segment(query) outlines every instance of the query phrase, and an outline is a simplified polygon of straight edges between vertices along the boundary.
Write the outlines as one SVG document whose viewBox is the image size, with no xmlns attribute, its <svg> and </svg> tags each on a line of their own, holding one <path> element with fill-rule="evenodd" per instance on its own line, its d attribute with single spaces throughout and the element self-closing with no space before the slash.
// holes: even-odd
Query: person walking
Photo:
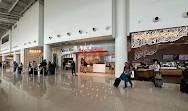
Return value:
<svg viewBox="0 0 188 111">
<path fill-rule="evenodd" d="M 22 62 L 21 64 L 20 62 L 18 69 L 18 73 L 21 74 L 22 74 L 23 66 Z"/>
<path fill-rule="evenodd" d="M 13 63 L 13 72 L 15 73 L 18 67 L 18 65 L 15 60 Z"/>
<path fill-rule="evenodd" d="M 125 62 L 124 71 L 123 69 L 123 74 L 125 74 L 126 75 L 131 86 L 132 88 L 132 84 L 131 77 L 133 68 L 132 68 L 128 62 Z M 127 88 L 127 84 L 125 79 L 125 87 L 123 88 Z"/>
<path fill-rule="evenodd" d="M 71 65 L 72 73 L 72 77 L 74 72 L 75 73 L 75 77 L 76 75 L 77 77 L 75 69 L 76 66 L 74 61 L 72 61 Z"/>
<path fill-rule="evenodd" d="M 84 69 L 83 73 L 86 73 L 87 68 L 87 64 L 85 60 L 84 63 Z"/>
</svg>

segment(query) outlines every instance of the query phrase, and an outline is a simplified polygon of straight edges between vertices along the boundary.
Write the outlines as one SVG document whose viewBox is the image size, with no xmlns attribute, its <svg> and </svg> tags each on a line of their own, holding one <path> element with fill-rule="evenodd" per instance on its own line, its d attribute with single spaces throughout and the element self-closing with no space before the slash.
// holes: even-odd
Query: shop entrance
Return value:
<svg viewBox="0 0 188 111">
<path fill-rule="evenodd" d="M 84 72 L 84 62 L 86 62 L 87 63 L 86 72 L 93 73 L 98 73 L 111 74 L 115 74 L 115 54 L 113 53 L 103 52 L 105 53 L 91 53 L 77 54 L 78 58 L 77 62 L 78 66 L 78 72 Z"/>
<path fill-rule="evenodd" d="M 62 57 L 61 55 L 61 66 L 63 70 L 63 64 L 64 62 L 65 66 L 64 70 L 69 70 L 72 62 L 73 60 L 74 59 L 70 56 L 68 57 L 67 55 L 63 55 Z"/>
</svg>

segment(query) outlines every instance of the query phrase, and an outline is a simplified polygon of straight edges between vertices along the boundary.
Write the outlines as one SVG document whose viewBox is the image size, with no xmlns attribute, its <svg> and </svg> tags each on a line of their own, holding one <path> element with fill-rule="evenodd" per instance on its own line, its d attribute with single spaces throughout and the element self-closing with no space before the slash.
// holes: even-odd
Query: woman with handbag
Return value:
<svg viewBox="0 0 188 111">
<path fill-rule="evenodd" d="M 131 79 L 132 71 L 133 70 L 131 66 L 130 66 L 128 62 L 125 62 L 125 64 L 123 72 L 127 77 L 129 82 L 132 88 L 132 83 Z M 127 85 L 125 80 L 125 87 L 123 88 L 127 88 Z"/>
</svg>

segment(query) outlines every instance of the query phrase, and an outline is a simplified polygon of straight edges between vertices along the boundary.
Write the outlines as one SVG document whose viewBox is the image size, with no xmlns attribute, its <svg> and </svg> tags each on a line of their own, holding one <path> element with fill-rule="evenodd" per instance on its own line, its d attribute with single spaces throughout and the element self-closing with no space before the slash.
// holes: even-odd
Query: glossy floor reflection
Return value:
<svg viewBox="0 0 188 111">
<path fill-rule="evenodd" d="M 164 84 L 163 88 L 155 88 L 151 82 L 138 81 L 134 81 L 134 87 L 132 88 L 123 89 L 123 81 L 118 89 L 113 87 L 114 77 L 113 75 L 87 74 L 80 74 L 76 77 L 72 77 L 69 72 L 59 72 L 56 76 L 52 75 L 44 76 L 46 77 L 36 75 L 34 77 L 30 75 L 25 74 L 21 75 L 17 74 L 13 75 L 8 69 L 3 71 L 5 73 L 0 75 L 0 111 L 188 111 L 188 95 L 179 92 L 179 85 L 175 84 Z"/>
</svg>

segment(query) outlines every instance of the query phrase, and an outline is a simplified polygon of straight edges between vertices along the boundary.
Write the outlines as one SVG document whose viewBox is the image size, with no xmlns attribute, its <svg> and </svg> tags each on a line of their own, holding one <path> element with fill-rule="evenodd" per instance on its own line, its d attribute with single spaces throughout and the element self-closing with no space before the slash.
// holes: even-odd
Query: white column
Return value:
<svg viewBox="0 0 188 111">
<path fill-rule="evenodd" d="M 2 55 L 2 62 L 5 62 L 6 60 L 6 56 L 4 55 Z"/>
<path fill-rule="evenodd" d="M 52 49 L 50 45 L 44 45 L 44 60 L 45 58 L 47 62 L 52 61 Z"/>
<path fill-rule="evenodd" d="M 128 0 L 116 0 L 114 1 L 113 2 L 113 8 L 116 10 L 112 12 L 116 13 L 114 14 L 113 14 L 115 23 L 113 27 L 115 28 L 115 58 L 116 58 L 115 63 L 115 76 L 116 78 L 120 77 L 120 76 L 123 71 L 124 66 L 124 62 L 127 62 L 128 60 L 127 43 L 127 37 L 128 23 L 127 25 L 128 17 L 127 9 L 128 4 Z"/>
<path fill-rule="evenodd" d="M 18 62 L 17 61 L 17 55 L 15 51 L 14 50 L 14 55 L 13 55 L 14 57 L 14 61 Z"/>
<path fill-rule="evenodd" d="M 76 64 L 77 59 L 76 61 L 76 54 L 73 54 L 73 60 Z"/>
<path fill-rule="evenodd" d="M 25 57 L 24 54 L 24 49 L 21 49 L 20 59 L 21 63 L 25 65 L 24 60 L 25 60 L 24 57 Z"/>
</svg>

